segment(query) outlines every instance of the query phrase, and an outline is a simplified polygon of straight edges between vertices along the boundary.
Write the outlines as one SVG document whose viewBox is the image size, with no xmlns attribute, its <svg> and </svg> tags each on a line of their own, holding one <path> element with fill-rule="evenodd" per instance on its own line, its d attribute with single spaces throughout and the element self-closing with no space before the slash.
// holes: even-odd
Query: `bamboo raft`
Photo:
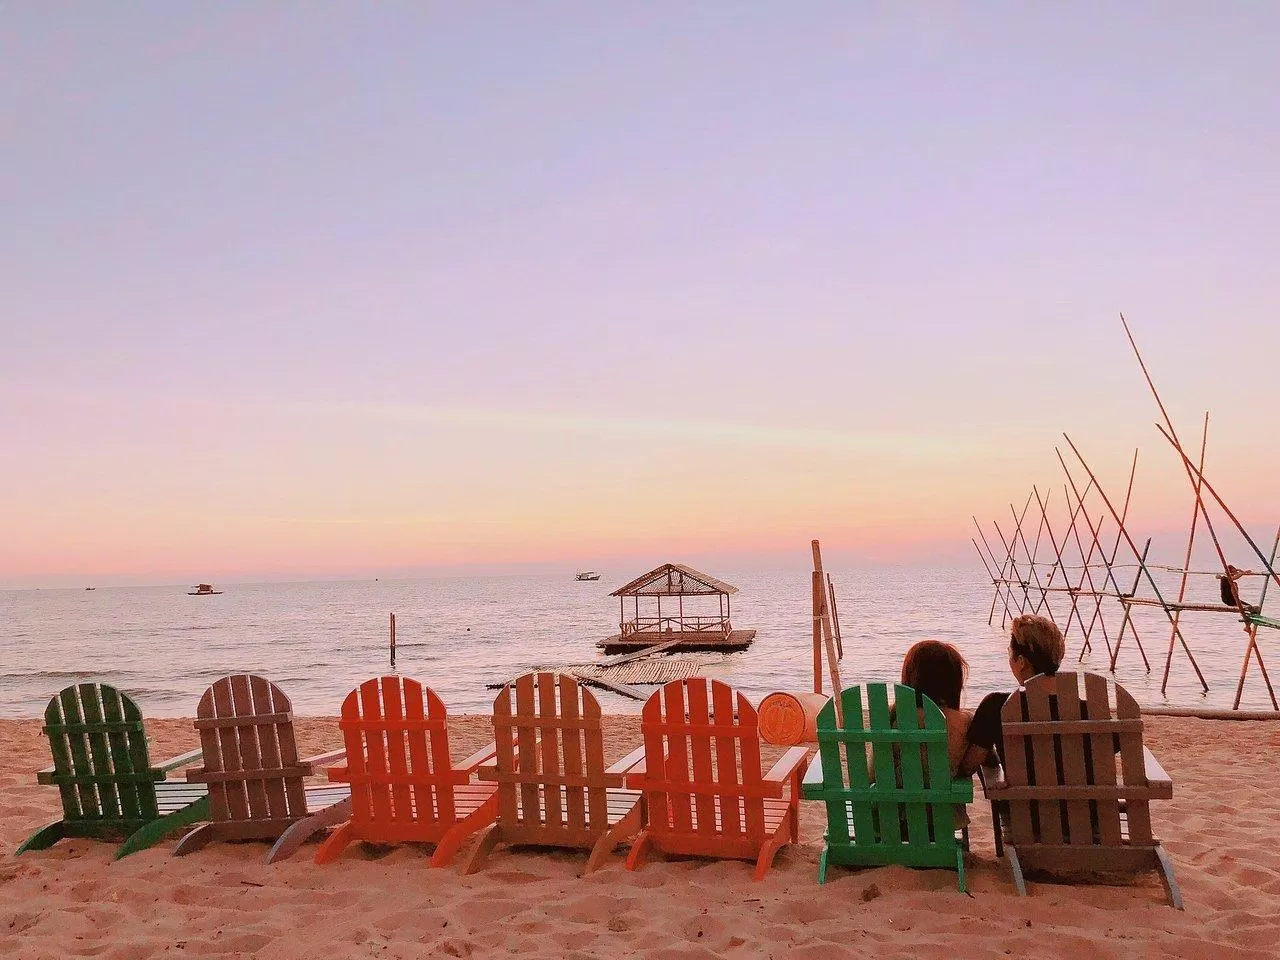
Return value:
<svg viewBox="0 0 1280 960">
<path fill-rule="evenodd" d="M 655 645 L 655 641 L 673 641 L 670 649 L 681 652 L 737 652 L 747 649 L 756 637 L 757 631 L 734 629 L 726 633 L 703 631 L 686 631 L 672 634 L 634 633 L 625 636 L 621 634 L 613 635 L 597 642 L 597 646 L 606 654 L 624 654 L 644 650 Z"/>
</svg>

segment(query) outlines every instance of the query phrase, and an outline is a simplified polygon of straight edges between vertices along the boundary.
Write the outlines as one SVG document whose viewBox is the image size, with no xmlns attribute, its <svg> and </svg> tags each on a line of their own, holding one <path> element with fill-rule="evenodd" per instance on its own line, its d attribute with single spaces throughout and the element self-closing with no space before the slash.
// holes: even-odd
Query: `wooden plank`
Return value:
<svg viewBox="0 0 1280 960">
<path fill-rule="evenodd" d="M 71 760 L 69 768 L 77 777 L 76 789 L 81 819 L 88 820 L 101 819 L 101 813 L 94 785 L 87 777 L 92 777 L 96 772 L 92 764 L 86 737 L 83 733 L 68 732 L 65 737 Z M 63 721 L 68 724 L 84 723 L 79 700 L 79 686 L 71 686 L 62 691 L 59 697 Z"/>
<path fill-rule="evenodd" d="M 117 785 L 111 778 L 113 769 L 106 736 L 100 729 L 104 719 L 100 688 L 97 684 L 81 684 L 79 688 L 82 713 L 87 724 L 99 727 L 96 731 L 85 733 L 95 771 L 102 777 L 97 784 L 97 792 L 100 805 L 100 813 L 103 819 L 129 819 L 130 815 L 123 810 Z"/>
<path fill-rule="evenodd" d="M 529 721 L 535 719 L 533 676 L 526 674 L 514 682 L 515 702 L 515 718 L 521 722 L 517 728 L 519 739 L 516 752 L 517 762 L 508 769 L 523 772 L 535 772 L 538 768 L 536 729 Z M 536 825 L 541 824 L 540 792 L 536 783 L 521 783 L 519 787 L 520 808 L 519 815 L 512 820 L 513 825 L 529 823 Z"/>
<path fill-rule="evenodd" d="M 665 769 L 659 774 L 658 770 L 650 770 L 650 776 L 659 775 L 667 782 L 676 786 L 666 794 L 671 819 L 672 831 L 686 835 L 692 833 L 692 812 L 691 793 L 686 786 L 691 782 L 688 758 L 688 735 L 683 729 L 688 723 L 684 697 L 686 682 L 667 684 L 660 692 L 663 701 L 666 726 L 666 758 Z"/>
<path fill-rule="evenodd" d="M 53 761 L 53 768 L 56 773 L 68 776 L 74 776 L 76 772 L 71 754 L 68 736 L 60 729 L 65 721 L 62 698 L 66 690 L 51 698 L 45 710 L 46 729 Z M 57 784 L 63 808 L 64 818 L 69 821 L 76 821 L 84 818 L 83 808 L 80 801 L 78 787 L 70 780 L 60 778 Z"/>
<path fill-rule="evenodd" d="M 127 775 L 135 771 L 129 740 L 130 734 L 134 732 L 132 721 L 126 719 L 121 694 L 113 687 L 99 684 L 98 689 L 101 700 L 104 720 L 110 729 L 106 736 L 113 770 L 116 774 Z M 122 816 L 147 821 L 156 818 L 154 787 L 122 781 L 117 786 Z M 148 770 L 149 764 L 144 760 L 140 770 Z M 149 792 L 152 798 L 149 805 L 145 798 Z"/>
<path fill-rule="evenodd" d="M 1058 740 L 1052 733 L 1030 736 L 1035 783 L 1039 786 L 1063 786 L 1059 772 Z M 1062 844 L 1064 840 L 1063 825 L 1065 811 L 1062 803 L 1058 801 L 1043 801 L 1032 809 L 1038 812 L 1039 841 L 1046 844 Z M 1050 721 L 1054 719 L 1049 698 L 1050 688 L 1043 684 L 1032 684 L 1027 691 L 1027 704 L 1029 719 L 1033 721 Z"/>
<path fill-rule="evenodd" d="M 683 636 L 672 639 L 668 639 L 637 651 L 620 654 L 600 660 L 597 665 L 603 667 L 613 667 L 651 656 L 679 646 L 684 640 Z"/>
<path fill-rule="evenodd" d="M 584 771 L 582 730 L 567 726 L 562 729 L 563 768 L 566 779 L 581 775 Z M 579 720 L 581 716 L 579 705 L 581 687 L 569 676 L 561 674 L 558 678 L 560 709 L 561 716 L 567 721 Z M 566 823 L 573 829 L 583 829 L 595 823 L 588 823 L 584 792 L 579 789 L 568 789 L 565 800 Z"/>
<path fill-rule="evenodd" d="M 559 741 L 560 731 L 555 728 L 541 729 L 535 725 L 529 729 L 540 737 L 540 750 L 541 770 L 528 772 L 539 772 L 544 785 L 541 790 L 544 815 L 542 822 L 546 829 L 560 828 L 564 826 L 560 784 L 561 778 L 560 760 L 561 750 Z M 538 718 L 560 719 L 556 701 L 556 681 L 553 673 L 544 672 L 535 675 L 533 679 L 537 686 L 536 714 Z"/>
<path fill-rule="evenodd" d="M 252 730 L 243 730 L 240 736 L 257 737 L 257 746 L 262 769 L 273 771 L 285 767 L 280 755 L 280 741 L 274 726 L 261 726 L 255 723 Z M 284 791 L 284 782 L 272 777 L 261 783 L 266 796 L 266 819 L 286 819 L 289 814 L 288 798 Z M 256 720 L 267 714 L 274 714 L 270 687 L 263 677 L 250 677 L 250 697 L 252 701 L 252 712 Z"/>
<path fill-rule="evenodd" d="M 1146 786 L 1145 765 L 1141 734 L 1125 733 L 1120 735 L 1120 764 L 1125 784 Z M 1125 804 L 1130 845 L 1151 845 L 1153 840 L 1148 801 L 1144 799 L 1134 799 Z M 1135 701 L 1121 686 L 1115 685 L 1116 716 L 1120 719 L 1137 719 L 1141 714 Z"/>
<path fill-rule="evenodd" d="M 642 701 L 647 699 L 644 693 L 632 687 L 621 685 L 599 677 L 574 676 L 581 682 L 588 685 L 605 689 L 631 699 Z"/>
<path fill-rule="evenodd" d="M 739 759 L 737 753 L 738 738 L 732 735 L 735 721 L 735 708 L 732 689 L 726 684 L 711 684 L 711 690 L 714 725 L 729 734 L 715 737 L 715 780 L 727 789 L 720 798 L 721 832 L 732 840 L 746 833 L 745 811 L 741 802 L 734 792 L 739 785 Z"/>
<path fill-rule="evenodd" d="M 386 751 L 383 731 L 368 731 L 364 739 L 369 775 L 371 779 L 370 790 L 370 805 L 372 813 L 372 823 L 376 825 L 390 825 L 394 823 L 391 801 L 390 780 L 391 771 Z M 380 722 L 384 720 L 380 695 L 380 685 L 377 679 L 364 681 L 360 687 L 361 718 Z"/>
<path fill-rule="evenodd" d="M 1088 737 L 1092 757 L 1093 773 L 1093 784 L 1112 788 L 1117 784 L 1116 769 L 1111 735 L 1100 732 Z M 1119 846 L 1121 842 L 1121 814 L 1119 802 L 1114 799 L 1101 799 L 1093 801 L 1092 806 L 1098 825 L 1099 839 L 1104 846 Z M 1091 720 L 1098 720 L 1111 716 L 1106 678 L 1092 673 L 1084 673 L 1086 709 Z"/>
<path fill-rule="evenodd" d="M 690 736 L 690 757 L 693 781 L 697 783 L 719 783 L 712 759 L 712 742 L 708 736 Z M 703 683 L 691 683 L 686 685 L 687 707 L 689 722 L 699 725 L 711 725 L 711 716 L 709 709 L 707 684 Z M 717 826 L 716 798 L 706 794 L 698 794 L 694 799 L 698 833 L 719 833 Z"/>
<path fill-rule="evenodd" d="M 248 800 L 248 820 L 264 820 L 270 818 L 270 811 L 266 802 L 266 785 L 260 778 L 251 775 L 264 770 L 261 753 L 257 744 L 257 724 L 237 722 L 232 728 L 236 733 L 241 769 L 244 774 L 244 793 Z M 255 711 L 252 686 L 247 673 L 238 673 L 232 679 L 232 702 L 234 706 L 234 716 L 239 722 L 243 718 L 252 718 Z M 265 736 L 270 738 L 270 730 Z M 254 679 L 261 681 L 261 676 Z"/>
<path fill-rule="evenodd" d="M 274 711 L 288 715 L 288 720 L 274 725 L 273 732 L 279 747 L 279 757 L 282 767 L 286 769 L 301 765 L 298 754 L 292 715 L 291 701 L 277 685 L 271 682 L 266 682 L 270 690 Z M 301 776 L 291 776 L 283 781 L 290 815 L 296 818 L 305 817 L 307 809 L 304 784 Z"/>
<path fill-rule="evenodd" d="M 1093 785 L 1091 773 L 1096 777 L 1097 757 L 1083 735 L 1075 732 L 1060 732 L 1056 737 L 1061 754 L 1064 785 Z M 1065 803 L 1067 828 L 1064 839 L 1071 845 L 1093 845 L 1093 834 L 1090 801 L 1069 800 Z M 1068 722 L 1082 719 L 1080 693 L 1076 674 L 1068 672 L 1056 675 L 1053 679 L 1059 719 Z M 1087 770 L 1086 749 L 1093 762 L 1094 771 Z M 1054 724 L 1055 728 L 1061 730 L 1061 724 Z"/>
<path fill-rule="evenodd" d="M 395 676 L 384 676 L 378 679 L 383 716 L 388 725 L 385 735 L 389 771 L 393 777 L 408 779 L 409 770 L 404 723 L 404 706 L 399 678 Z M 413 799 L 408 782 L 396 782 L 390 792 L 391 818 L 393 822 L 413 822 Z"/>
<path fill-rule="evenodd" d="M 930 745 L 926 744 L 918 748 L 909 743 L 890 748 L 895 750 L 902 777 L 902 788 L 907 791 L 923 793 L 926 785 L 922 754 L 927 755 Z M 915 800 L 899 804 L 893 815 L 898 820 L 906 819 L 907 835 L 905 839 L 908 845 L 927 847 L 930 843 L 930 811 L 926 804 Z M 914 731 L 923 729 L 927 723 L 921 724 L 921 711 L 916 709 L 916 692 L 912 688 L 897 684 L 895 688 L 895 708 L 890 718 L 890 726 L 901 730 Z M 877 785 L 883 787 L 890 786 L 881 782 L 877 776 Z M 939 786 L 934 782 L 930 782 L 929 786 Z"/>
<path fill-rule="evenodd" d="M 573 700 L 581 697 L 582 704 L 580 712 L 584 726 L 583 734 L 585 749 L 585 774 L 590 784 L 587 788 L 587 802 L 588 824 L 592 837 L 599 837 L 609 826 L 609 796 L 606 786 L 603 733 L 600 727 L 601 713 L 599 704 L 593 694 L 575 684 Z"/>
<path fill-rule="evenodd" d="M 758 733 L 758 719 L 755 709 L 740 691 L 736 696 L 736 726 L 742 734 L 738 739 L 741 760 L 740 782 L 742 789 L 757 788 L 763 785 L 760 755 L 760 743 Z M 766 839 L 765 802 L 757 796 L 748 796 L 743 799 L 745 825 L 744 838 L 749 840 L 756 847 Z M 720 681 L 710 681 L 713 685 Z M 725 784 L 721 783 L 719 787 L 724 788 Z M 703 680 L 690 682 L 709 682 Z"/>
<path fill-rule="evenodd" d="M 361 688 L 356 688 L 345 697 L 340 712 L 340 720 L 346 751 L 346 774 L 351 786 L 352 814 L 351 821 L 360 837 L 368 836 L 369 826 L 373 821 L 372 792 L 377 788 L 371 781 L 372 772 L 367 765 L 361 707 L 362 701 Z"/>
<path fill-rule="evenodd" d="M 446 720 L 447 711 L 444 703 L 432 689 L 423 687 L 416 682 L 404 681 L 412 703 L 414 697 L 422 698 L 427 706 L 427 716 L 440 722 L 442 728 L 429 731 L 433 789 L 437 808 L 433 814 L 428 803 L 426 813 L 419 811 L 419 817 L 426 822 L 436 821 L 450 825 L 462 816 L 457 806 L 457 792 L 452 781 L 453 771 Z"/>
<path fill-rule="evenodd" d="M 1018 735 L 1011 736 L 1005 735 L 1003 739 L 1003 748 L 1005 779 L 1010 786 L 1024 786 L 1035 783 L 1034 769 L 1031 754 L 1030 737 Z M 1007 806 L 1009 821 L 1009 841 L 1019 846 L 1039 842 L 1035 819 L 1032 815 L 1033 806 L 1030 802 L 1011 801 Z M 1029 712 L 1025 690 L 1017 690 L 1009 697 L 1002 709 L 1002 721 L 1014 723 L 1027 721 Z"/>
</svg>

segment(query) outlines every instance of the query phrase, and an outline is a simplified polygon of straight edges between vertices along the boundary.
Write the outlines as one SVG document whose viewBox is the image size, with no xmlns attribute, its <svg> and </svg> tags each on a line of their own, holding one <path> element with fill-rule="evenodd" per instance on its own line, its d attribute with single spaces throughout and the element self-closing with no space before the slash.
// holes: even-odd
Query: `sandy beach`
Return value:
<svg viewBox="0 0 1280 960">
<path fill-rule="evenodd" d="M 1080 957 L 1275 958 L 1280 944 L 1280 789 L 1274 782 L 1280 723 L 1149 718 L 1147 741 L 1175 781 L 1175 800 L 1152 805 L 1154 825 L 1170 851 L 1186 903 L 1185 914 L 1168 907 L 1155 873 L 1124 886 L 1034 882 L 1029 899 L 1016 896 L 1005 864 L 995 859 L 986 805 L 974 804 L 968 896 L 956 892 L 954 872 L 885 868 L 853 872 L 833 868 L 833 880 L 820 888 L 814 877 L 825 817 L 821 804 L 802 804 L 802 843 L 782 851 L 765 881 L 753 884 L 747 863 L 694 860 L 655 862 L 636 874 L 624 871 L 621 856 L 587 879 L 577 878 L 585 856 L 554 851 L 498 850 L 479 874 L 461 879 L 453 869 L 431 870 L 422 849 L 352 847 L 333 866 L 315 867 L 310 846 L 284 864 L 265 865 L 265 844 L 218 844 L 179 860 L 168 855 L 177 838 L 115 863 L 112 844 L 73 840 L 15 859 L 13 848 L 57 813 L 56 790 L 35 784 L 34 772 L 50 762 L 38 721 L 0 721 L 0 956 L 14 960 L 91 956 L 119 960 L 167 956 L 259 956 L 276 958 L 457 956 L 602 957 Z M 153 758 L 168 757 L 196 745 L 189 720 L 150 721 Z M 490 739 L 487 717 L 459 717 L 451 722 L 454 756 L 464 756 Z M 338 744 L 335 720 L 305 719 L 298 722 L 300 748 L 309 755 Z M 608 717 L 605 740 L 616 757 L 639 742 L 637 718 Z"/>
</svg>

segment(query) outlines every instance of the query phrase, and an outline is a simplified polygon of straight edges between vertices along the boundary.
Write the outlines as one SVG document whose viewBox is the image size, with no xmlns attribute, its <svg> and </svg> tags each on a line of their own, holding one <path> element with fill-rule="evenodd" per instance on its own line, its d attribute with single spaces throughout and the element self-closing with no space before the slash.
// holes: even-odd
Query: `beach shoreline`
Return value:
<svg viewBox="0 0 1280 960">
<path fill-rule="evenodd" d="M 1145 740 L 1174 780 L 1174 800 L 1152 804 L 1153 825 L 1171 855 L 1187 911 L 1172 910 L 1155 871 L 1124 885 L 1032 882 L 1030 898 L 1017 897 L 1006 864 L 994 857 L 989 812 L 980 799 L 970 808 L 972 845 L 967 868 L 971 896 L 955 892 L 955 872 L 895 867 L 854 871 L 834 868 L 825 887 L 814 880 L 826 816 L 820 803 L 802 803 L 800 844 L 781 851 L 765 881 L 753 884 L 748 863 L 661 859 L 631 874 L 618 854 L 590 877 L 578 878 L 586 855 L 567 852 L 500 849 L 474 877 L 428 868 L 425 850 L 409 845 L 383 850 L 352 846 L 337 863 L 318 868 L 308 845 L 288 862 L 267 866 L 265 843 L 216 844 L 183 859 L 170 857 L 176 836 L 116 863 L 113 844 L 74 839 L 15 858 L 12 852 L 33 830 L 58 816 L 57 790 L 36 784 L 34 772 L 50 763 L 39 720 L 0 720 L 0 955 L 14 960 L 90 956 L 122 960 L 162 956 L 379 957 L 443 956 L 608 957 L 1062 957 L 1274 957 L 1280 932 L 1280 791 L 1272 782 L 1280 739 L 1280 721 L 1235 722 L 1151 717 Z M 152 760 L 163 760 L 199 744 L 189 719 L 148 720 Z M 485 715 L 450 718 L 451 752 L 459 759 L 490 740 L 492 727 Z M 304 757 L 341 744 L 335 717 L 297 720 L 299 752 Z M 637 716 L 608 716 L 604 722 L 608 760 L 620 757 L 641 741 Z"/>
</svg>

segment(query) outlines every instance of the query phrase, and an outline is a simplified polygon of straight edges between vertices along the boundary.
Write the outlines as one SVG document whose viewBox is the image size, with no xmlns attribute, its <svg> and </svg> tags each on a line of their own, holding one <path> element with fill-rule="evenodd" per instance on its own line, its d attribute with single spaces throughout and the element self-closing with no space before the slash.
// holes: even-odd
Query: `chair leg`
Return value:
<svg viewBox="0 0 1280 960">
<path fill-rule="evenodd" d="M 495 823 L 489 827 L 480 835 L 469 856 L 458 872 L 462 875 L 469 875 L 478 871 L 487 859 L 489 855 L 501 840 L 501 828 Z"/>
<path fill-rule="evenodd" d="M 958 878 L 958 891 L 962 893 L 968 893 L 967 889 L 964 858 L 965 858 L 965 850 L 957 847 L 956 852 L 956 858 Z"/>
<path fill-rule="evenodd" d="M 51 847 L 66 836 L 66 825 L 64 820 L 59 820 L 45 826 L 37 831 L 16 849 L 14 855 L 19 855 L 28 850 L 42 850 Z"/>
<path fill-rule="evenodd" d="M 497 793 L 495 793 L 474 811 L 459 821 L 444 834 L 437 846 L 430 860 L 430 867 L 441 867 L 449 864 L 465 839 L 482 828 L 496 821 L 498 809 Z"/>
<path fill-rule="evenodd" d="M 1027 896 L 1027 891 L 1026 886 L 1017 852 L 1015 846 L 1009 845 L 1007 850 L 1014 883 L 1017 891 L 1020 896 Z"/>
<path fill-rule="evenodd" d="M 197 827 L 182 837 L 172 851 L 172 856 L 182 856 L 195 851 L 207 845 L 213 838 L 212 824 L 207 823 Z"/>
<path fill-rule="evenodd" d="M 638 799 L 627 814 L 601 836 L 594 846 L 582 874 L 584 876 L 591 873 L 600 866 L 603 862 L 623 840 L 636 834 L 640 829 L 643 822 L 641 804 Z"/>
<path fill-rule="evenodd" d="M 293 823 L 285 831 L 276 841 L 269 852 L 266 860 L 268 864 L 289 858 L 311 837 L 320 831 L 339 824 L 350 819 L 352 807 L 349 796 Z"/>
<path fill-rule="evenodd" d="M 992 800 L 990 804 L 995 847 L 995 854 L 998 859 L 1004 857 L 1001 821 L 997 801 Z"/>
<path fill-rule="evenodd" d="M 1182 898 L 1175 878 L 1171 861 L 1162 845 L 1158 843 L 1155 846 L 1155 853 L 1163 881 L 1172 906 L 1179 910 L 1184 910 Z"/>
<path fill-rule="evenodd" d="M 353 840 L 353 824 L 349 821 L 336 828 L 318 848 L 313 861 L 319 865 L 327 864 L 338 858 L 345 847 Z"/>
<path fill-rule="evenodd" d="M 753 881 L 761 881 L 768 871 L 775 856 L 779 849 L 788 843 L 791 837 L 791 826 L 789 816 L 783 822 L 775 833 L 765 841 L 761 848 L 753 875 Z"/>
<path fill-rule="evenodd" d="M 642 830 L 633 842 L 627 858 L 625 866 L 628 871 L 634 871 L 639 869 L 645 864 L 652 847 L 652 839 L 647 830 Z"/>
<path fill-rule="evenodd" d="M 209 819 L 211 815 L 209 797 L 206 795 L 182 808 L 156 820 L 142 827 L 129 837 L 117 850 L 115 860 L 151 846 L 175 829 Z"/>
<path fill-rule="evenodd" d="M 829 847 L 825 842 L 820 857 L 818 868 L 818 882 L 820 885 L 825 883 L 828 866 L 828 861 Z"/>
</svg>

